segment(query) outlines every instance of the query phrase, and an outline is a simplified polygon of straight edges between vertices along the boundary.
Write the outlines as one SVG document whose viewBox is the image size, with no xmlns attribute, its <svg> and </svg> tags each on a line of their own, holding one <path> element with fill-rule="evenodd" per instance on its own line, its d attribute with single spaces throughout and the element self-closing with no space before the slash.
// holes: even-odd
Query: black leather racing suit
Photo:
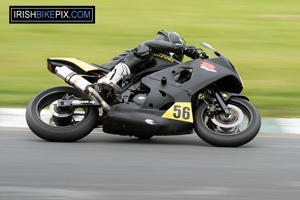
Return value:
<svg viewBox="0 0 300 200">
<path fill-rule="evenodd" d="M 125 63 L 129 68 L 132 73 L 142 65 L 152 61 L 153 57 L 153 53 L 162 53 L 167 54 L 171 52 L 183 52 L 182 49 L 184 45 L 176 43 L 171 43 L 166 41 L 158 40 L 148 40 L 133 48 L 125 51 L 108 62 L 102 65 L 102 67 L 107 68 L 105 69 L 111 70 L 115 67 L 114 66 L 121 62 Z"/>
</svg>

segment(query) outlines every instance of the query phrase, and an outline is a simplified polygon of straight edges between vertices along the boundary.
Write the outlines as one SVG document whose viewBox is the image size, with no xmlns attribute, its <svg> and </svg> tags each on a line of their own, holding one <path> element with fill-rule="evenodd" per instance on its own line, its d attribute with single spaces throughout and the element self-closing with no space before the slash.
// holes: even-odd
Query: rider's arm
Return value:
<svg viewBox="0 0 300 200">
<path fill-rule="evenodd" d="M 191 59 L 196 59 L 200 57 L 200 56 L 197 50 L 195 50 L 196 47 L 192 45 L 191 45 L 187 47 L 185 45 L 178 43 L 171 43 L 166 41 L 156 40 L 149 40 L 144 42 L 140 45 L 145 45 L 147 46 L 155 52 L 165 53 L 174 52 L 175 54 L 178 53 L 182 53 L 189 57 L 193 58 Z"/>
<path fill-rule="evenodd" d="M 149 40 L 144 42 L 140 45 L 145 45 L 152 49 L 154 53 L 155 52 L 158 52 L 165 53 L 179 51 L 183 51 L 183 48 L 186 46 L 181 44 L 176 43 L 176 44 L 165 41 L 157 40 Z"/>
</svg>

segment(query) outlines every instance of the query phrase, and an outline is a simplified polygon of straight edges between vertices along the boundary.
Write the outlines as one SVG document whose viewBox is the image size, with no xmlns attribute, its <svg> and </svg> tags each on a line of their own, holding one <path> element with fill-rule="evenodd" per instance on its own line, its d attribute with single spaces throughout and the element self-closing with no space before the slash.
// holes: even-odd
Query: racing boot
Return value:
<svg viewBox="0 0 300 200">
<path fill-rule="evenodd" d="M 114 69 L 105 76 L 99 80 L 97 82 L 100 88 L 104 89 L 110 92 L 113 90 L 116 95 L 121 93 L 121 89 L 117 84 L 120 80 L 127 76 L 131 74 L 131 72 L 128 66 L 124 63 L 118 63 L 114 68 Z"/>
</svg>

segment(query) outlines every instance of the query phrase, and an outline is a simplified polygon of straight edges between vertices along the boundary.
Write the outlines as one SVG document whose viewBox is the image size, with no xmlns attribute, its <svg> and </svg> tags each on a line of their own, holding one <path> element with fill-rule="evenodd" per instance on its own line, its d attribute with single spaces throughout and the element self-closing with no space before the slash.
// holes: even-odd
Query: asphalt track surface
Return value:
<svg viewBox="0 0 300 200">
<path fill-rule="evenodd" d="M 41 140 L 27 129 L 0 129 L 0 200 L 83 200 L 87 199 L 132 200 L 165 199 L 169 200 L 198 199 L 246 200 L 277 199 L 284 200 L 300 198 L 300 136 L 284 135 L 259 135 L 253 141 L 242 147 L 236 148 L 221 148 L 213 147 L 200 140 L 197 135 L 155 137 L 146 141 L 128 137 L 105 134 L 99 131 L 95 131 L 77 143 L 52 143 Z"/>
</svg>

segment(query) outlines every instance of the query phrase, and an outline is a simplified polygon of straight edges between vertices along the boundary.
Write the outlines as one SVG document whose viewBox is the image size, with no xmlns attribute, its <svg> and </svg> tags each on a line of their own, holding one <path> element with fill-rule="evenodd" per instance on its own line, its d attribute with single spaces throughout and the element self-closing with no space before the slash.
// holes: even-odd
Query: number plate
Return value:
<svg viewBox="0 0 300 200">
<path fill-rule="evenodd" d="M 193 116 L 192 112 L 191 103 L 189 102 L 175 102 L 172 107 L 167 110 L 162 116 L 164 118 L 166 118 L 176 120 L 193 123 Z"/>
</svg>

